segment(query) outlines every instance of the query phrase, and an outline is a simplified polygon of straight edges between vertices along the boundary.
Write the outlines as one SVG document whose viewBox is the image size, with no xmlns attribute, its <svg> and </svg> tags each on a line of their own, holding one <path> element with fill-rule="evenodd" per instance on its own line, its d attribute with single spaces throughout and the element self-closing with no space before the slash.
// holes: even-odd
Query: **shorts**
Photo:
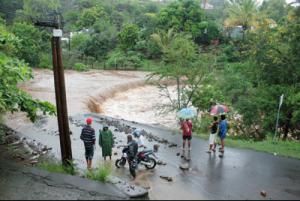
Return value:
<svg viewBox="0 0 300 201">
<path fill-rule="evenodd" d="M 226 138 L 226 134 L 222 135 L 219 134 L 220 139 L 223 140 Z"/>
<path fill-rule="evenodd" d="M 94 147 L 90 148 L 86 148 L 85 150 L 85 154 L 86 160 L 92 160 L 94 156 Z"/>
<path fill-rule="evenodd" d="M 183 136 L 183 140 L 192 140 L 192 136 Z"/>
<path fill-rule="evenodd" d="M 209 144 L 212 145 L 214 145 L 216 142 L 216 135 L 218 134 L 214 133 L 216 134 L 210 134 L 209 140 Z"/>
</svg>

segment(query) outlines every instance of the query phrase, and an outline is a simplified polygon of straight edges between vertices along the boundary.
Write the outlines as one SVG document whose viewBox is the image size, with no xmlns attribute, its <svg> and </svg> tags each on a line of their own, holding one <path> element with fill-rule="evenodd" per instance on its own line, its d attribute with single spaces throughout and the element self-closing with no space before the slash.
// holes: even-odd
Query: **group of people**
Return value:
<svg viewBox="0 0 300 201">
<path fill-rule="evenodd" d="M 221 138 L 220 139 L 221 146 L 219 150 L 222 154 L 224 153 L 225 149 L 225 139 L 227 134 L 228 128 L 228 123 L 226 119 L 226 115 L 224 113 L 221 117 L 220 121 L 217 115 L 213 117 L 213 121 L 209 127 L 210 131 L 209 144 L 209 150 L 206 152 L 209 153 L 216 152 L 217 142 L 217 137 Z M 183 138 L 183 152 L 181 156 L 183 158 L 185 155 L 186 147 L 186 143 L 188 140 L 188 151 L 191 151 L 191 145 L 192 135 L 193 125 L 191 120 L 189 119 L 181 119 L 180 122 Z"/>
<path fill-rule="evenodd" d="M 210 131 L 209 144 L 209 150 L 206 152 L 209 153 L 216 152 L 217 140 L 217 135 L 220 139 L 221 143 L 221 147 L 219 150 L 222 154 L 224 153 L 225 143 L 225 139 L 227 134 L 228 126 L 225 115 L 221 115 L 220 122 L 217 116 L 213 117 L 213 121 L 209 127 Z M 92 162 L 94 154 L 96 141 L 96 136 L 95 131 L 92 127 L 93 119 L 89 117 L 86 121 L 86 124 L 82 130 L 80 138 L 84 143 L 85 149 L 85 154 L 87 165 L 87 169 L 91 170 L 92 166 Z M 112 160 L 112 149 L 114 146 L 114 138 L 112 133 L 107 125 L 104 125 L 102 130 L 99 131 L 99 145 L 102 149 L 102 155 L 105 161 L 108 156 Z M 186 144 L 188 141 L 188 151 L 191 152 L 191 145 L 193 125 L 192 121 L 189 119 L 181 119 L 180 124 L 183 136 L 183 152 L 181 156 L 183 157 L 185 156 Z M 128 148 L 132 148 L 133 155 L 137 154 L 138 148 L 144 148 L 145 146 L 143 137 L 140 130 L 135 129 L 132 135 L 127 136 L 128 145 L 127 143 Z M 139 140 L 134 141 L 133 136 Z"/>
<path fill-rule="evenodd" d="M 85 149 L 85 154 L 87 165 L 87 169 L 91 170 L 92 166 L 92 160 L 93 160 L 96 141 L 96 136 L 94 128 L 92 128 L 93 119 L 89 117 L 86 121 L 86 124 L 82 130 L 80 138 L 84 143 Z M 107 157 L 109 157 L 111 161 L 112 157 L 112 149 L 114 145 L 114 140 L 112 132 L 110 131 L 108 126 L 104 125 L 102 130 L 100 130 L 99 135 L 99 145 L 102 149 L 102 155 L 105 161 Z"/>
<path fill-rule="evenodd" d="M 86 121 L 86 125 L 83 127 L 80 138 L 84 143 L 85 149 L 85 156 L 87 165 L 87 169 L 90 170 L 92 169 L 92 162 L 94 155 L 95 148 L 96 142 L 96 134 L 94 128 L 92 128 L 93 119 L 91 118 L 87 118 Z M 112 161 L 112 149 L 114 146 L 114 139 L 113 135 L 111 131 L 107 125 L 103 125 L 103 129 L 99 131 L 99 145 L 102 149 L 102 155 L 105 161 L 108 156 Z M 133 133 L 133 135 L 128 135 L 127 138 L 127 145 L 126 145 L 129 149 L 129 151 L 133 156 L 137 154 L 138 150 L 138 148 L 145 148 L 144 139 L 141 133 L 141 130 L 137 129 L 135 129 Z M 133 136 L 138 140 L 136 141 L 133 139 Z"/>
</svg>

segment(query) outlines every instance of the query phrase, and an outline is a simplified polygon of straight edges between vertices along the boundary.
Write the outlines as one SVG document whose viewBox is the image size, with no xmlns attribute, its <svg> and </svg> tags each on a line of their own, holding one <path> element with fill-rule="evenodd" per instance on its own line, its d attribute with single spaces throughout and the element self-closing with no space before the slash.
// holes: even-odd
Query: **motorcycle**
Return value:
<svg viewBox="0 0 300 201">
<path fill-rule="evenodd" d="M 126 162 L 128 162 L 131 175 L 135 178 L 136 176 L 136 170 L 140 164 L 144 165 L 148 170 L 154 169 L 156 167 L 157 163 L 155 158 L 157 158 L 152 150 L 144 150 L 140 152 L 138 152 L 137 156 L 132 160 L 129 159 L 128 154 L 129 149 L 125 147 L 122 152 L 123 152 L 122 158 L 117 160 L 115 164 L 117 168 L 121 168 L 125 166 L 126 164 Z"/>
</svg>

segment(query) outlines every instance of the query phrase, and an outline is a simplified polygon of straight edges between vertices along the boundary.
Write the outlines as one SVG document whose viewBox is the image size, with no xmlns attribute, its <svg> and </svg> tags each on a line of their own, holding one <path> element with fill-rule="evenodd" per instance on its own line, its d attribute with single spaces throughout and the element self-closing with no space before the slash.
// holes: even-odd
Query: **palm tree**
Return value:
<svg viewBox="0 0 300 201">
<path fill-rule="evenodd" d="M 172 42 L 177 36 L 173 29 L 169 29 L 167 32 L 161 31 L 160 31 L 157 33 L 152 34 L 151 37 L 154 42 L 156 42 L 161 49 L 163 53 L 167 53 L 169 51 L 170 47 L 170 46 Z"/>
<path fill-rule="evenodd" d="M 226 9 L 228 16 L 228 17 L 225 21 L 224 25 L 228 27 L 237 26 L 242 26 L 243 30 L 243 37 L 244 39 L 244 34 L 255 22 L 255 18 L 258 12 L 258 4 L 256 0 L 227 0 L 226 5 Z"/>
</svg>

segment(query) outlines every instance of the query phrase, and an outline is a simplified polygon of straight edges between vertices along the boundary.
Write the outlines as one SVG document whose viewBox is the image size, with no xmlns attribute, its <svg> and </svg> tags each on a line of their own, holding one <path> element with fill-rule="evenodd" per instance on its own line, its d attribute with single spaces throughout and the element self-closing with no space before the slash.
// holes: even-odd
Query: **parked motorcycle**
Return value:
<svg viewBox="0 0 300 201">
<path fill-rule="evenodd" d="M 134 177 L 136 177 L 136 170 L 140 164 L 144 165 L 148 170 L 153 169 L 155 168 L 157 163 L 155 157 L 156 159 L 156 157 L 153 150 L 146 150 L 139 152 L 138 153 L 136 157 L 132 160 L 129 159 L 128 154 L 128 148 L 125 147 L 122 152 L 123 152 L 122 158 L 117 160 L 115 164 L 117 168 L 121 168 L 125 166 L 126 164 L 126 162 L 128 162 L 131 175 Z"/>
</svg>

